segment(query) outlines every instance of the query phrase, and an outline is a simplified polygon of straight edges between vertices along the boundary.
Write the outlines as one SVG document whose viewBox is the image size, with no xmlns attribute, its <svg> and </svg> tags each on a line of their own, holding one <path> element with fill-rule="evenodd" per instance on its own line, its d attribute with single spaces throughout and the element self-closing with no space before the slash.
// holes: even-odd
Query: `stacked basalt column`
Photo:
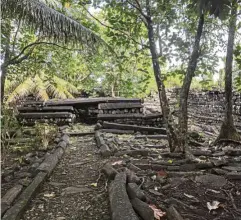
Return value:
<svg viewBox="0 0 241 220">
<path fill-rule="evenodd" d="M 141 178 L 137 177 L 135 173 L 124 167 L 119 172 L 110 164 L 108 164 L 103 167 L 102 171 L 110 181 L 109 192 L 109 196 L 111 211 L 111 216 L 112 220 L 140 220 L 139 216 L 144 220 L 154 220 L 154 211 L 149 205 L 150 200 L 149 200 L 141 189 Z"/>
</svg>

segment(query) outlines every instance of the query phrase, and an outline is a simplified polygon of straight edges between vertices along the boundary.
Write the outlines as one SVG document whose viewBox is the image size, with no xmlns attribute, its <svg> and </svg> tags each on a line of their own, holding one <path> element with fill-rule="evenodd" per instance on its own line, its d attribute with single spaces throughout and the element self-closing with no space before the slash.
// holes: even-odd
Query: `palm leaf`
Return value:
<svg viewBox="0 0 241 220">
<path fill-rule="evenodd" d="M 66 97 L 72 99 L 70 98 L 74 98 L 74 97 L 69 91 L 65 89 L 64 92 L 66 96 Z"/>
<path fill-rule="evenodd" d="M 34 83 L 31 78 L 28 78 L 24 81 L 18 86 L 17 87 L 10 95 L 7 100 L 7 103 L 13 103 L 20 99 L 21 98 L 22 98 L 28 95 L 33 91 L 34 87 Z"/>
<path fill-rule="evenodd" d="M 34 79 L 35 85 L 35 95 L 37 99 L 42 101 L 46 101 L 50 98 L 49 97 L 46 91 L 46 86 L 44 82 L 39 76 L 40 75 L 36 75 Z"/>
<path fill-rule="evenodd" d="M 7 95 L 11 94 L 14 90 L 19 84 L 19 81 L 15 81 L 14 79 L 14 81 L 6 80 L 5 83 L 5 94 Z"/>
<path fill-rule="evenodd" d="M 61 86 L 66 88 L 68 92 L 73 93 L 78 93 L 78 88 L 72 84 L 67 81 L 56 76 L 53 77 L 54 82 L 58 85 L 62 85 Z"/>
<path fill-rule="evenodd" d="M 58 87 L 54 85 L 52 84 L 54 83 L 48 83 L 47 90 L 47 91 L 50 95 L 52 98 L 61 99 L 66 99 L 67 97 L 63 90 Z"/>
<path fill-rule="evenodd" d="M 71 18 L 64 15 L 54 9 L 49 7 L 45 4 L 39 0 L 1 0 L 1 6 L 2 16 L 16 19 L 20 19 L 24 21 L 44 36 L 50 38 L 54 38 L 55 41 L 64 41 L 65 43 L 72 42 L 78 42 L 86 46 L 93 48 L 96 43 L 104 42 L 100 37 L 90 30 Z"/>
</svg>

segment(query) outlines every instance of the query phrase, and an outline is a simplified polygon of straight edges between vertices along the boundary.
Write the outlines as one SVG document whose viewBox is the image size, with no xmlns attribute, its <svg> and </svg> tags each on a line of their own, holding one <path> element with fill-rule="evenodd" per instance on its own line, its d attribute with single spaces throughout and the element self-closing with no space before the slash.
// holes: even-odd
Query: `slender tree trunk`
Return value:
<svg viewBox="0 0 241 220">
<path fill-rule="evenodd" d="M 116 82 L 112 83 L 111 87 L 111 91 L 112 97 L 116 97 L 115 94 L 115 83 Z"/>
<path fill-rule="evenodd" d="M 7 74 L 8 64 L 9 66 L 10 54 L 10 43 L 11 27 L 11 22 L 9 21 L 7 21 L 5 37 L 6 37 L 6 44 L 4 54 L 4 60 L 2 65 L 1 66 L 1 104 L 3 104 L 4 96 L 5 82 Z"/>
<path fill-rule="evenodd" d="M 179 100 L 180 106 L 180 110 L 178 119 L 179 127 L 179 135 L 180 141 L 182 148 L 185 148 L 187 139 L 188 123 L 188 111 L 187 106 L 188 98 L 190 87 L 196 68 L 199 55 L 200 42 L 204 24 L 204 14 L 201 14 L 199 20 L 195 38 L 195 42 L 193 48 L 193 49 L 188 65 L 187 69 L 182 88 L 181 88 Z"/>
<path fill-rule="evenodd" d="M 168 102 L 166 94 L 165 88 L 162 77 L 161 76 L 161 71 L 160 66 L 158 60 L 157 50 L 154 37 L 154 32 L 152 19 L 151 17 L 150 4 L 149 0 L 146 0 L 146 4 L 147 16 L 146 21 L 147 19 L 148 39 L 149 37 L 150 50 L 152 58 L 153 68 L 157 86 L 159 95 L 160 103 L 164 120 L 165 122 L 167 131 L 168 139 L 170 150 L 172 152 L 176 149 L 177 149 L 179 145 L 177 136 L 173 126 L 173 121 L 171 116 Z"/>
<path fill-rule="evenodd" d="M 4 95 L 5 82 L 7 71 L 7 66 L 3 64 L 1 66 L 1 103 L 3 103 Z"/>
<path fill-rule="evenodd" d="M 233 0 L 233 2 L 231 12 L 231 16 L 229 24 L 229 28 L 228 41 L 226 58 L 225 75 L 225 115 L 224 120 L 221 127 L 220 133 L 217 139 L 217 141 L 219 141 L 223 139 L 236 140 L 240 140 L 240 137 L 234 125 L 233 118 L 232 109 L 233 105 L 232 100 L 233 95 L 232 90 L 232 71 L 233 55 L 234 45 L 235 33 L 237 17 L 237 6 Z"/>
</svg>

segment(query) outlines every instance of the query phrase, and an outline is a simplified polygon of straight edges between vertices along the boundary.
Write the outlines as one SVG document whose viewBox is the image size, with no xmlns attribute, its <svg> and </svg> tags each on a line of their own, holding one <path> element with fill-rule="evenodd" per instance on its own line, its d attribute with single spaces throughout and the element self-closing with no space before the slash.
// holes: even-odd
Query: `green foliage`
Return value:
<svg viewBox="0 0 241 220">
<path fill-rule="evenodd" d="M 46 101 L 50 98 L 48 97 L 59 99 L 73 98 L 74 96 L 70 93 L 76 93 L 79 91 L 78 90 L 75 86 L 68 82 L 56 76 L 49 77 L 48 75 L 42 73 L 42 74 L 38 75 L 38 74 L 33 77 L 29 77 L 19 84 L 10 94 L 7 100 L 7 103 L 14 103 L 23 98 L 31 94 L 33 94 L 36 98 L 36 100 Z"/>
<path fill-rule="evenodd" d="M 41 44 L 28 48 L 23 54 L 33 51 L 27 59 L 16 65 L 10 65 L 8 71 L 6 94 L 10 94 L 19 85 L 21 85 L 12 96 L 16 98 L 29 94 L 30 91 L 36 95 L 37 99 L 46 100 L 53 97 L 60 98 L 72 97 L 78 90 L 89 92 L 94 95 L 93 91 L 100 90 L 110 96 L 124 96 L 129 97 L 134 96 L 143 97 L 152 91 L 156 91 L 156 85 L 148 45 L 149 45 L 145 19 L 138 10 L 126 1 L 113 0 L 101 2 L 96 0 L 92 4 L 88 1 L 62 0 L 45 0 L 44 3 L 56 10 L 53 15 L 53 19 L 58 14 L 62 12 L 61 21 L 66 21 L 66 26 L 71 27 L 71 21 L 63 16 L 66 15 L 81 23 L 85 27 L 93 31 L 107 43 L 113 50 L 106 50 L 102 48 L 97 52 L 71 45 L 65 46 L 61 45 Z M 227 11 L 227 1 L 223 0 L 217 5 L 217 1 L 207 0 L 191 1 L 176 0 L 172 1 L 154 1 L 151 7 L 155 39 L 158 46 L 159 61 L 164 77 L 166 87 L 181 87 L 194 38 L 198 16 L 197 11 L 208 13 L 221 18 Z M 211 88 L 214 84 L 212 77 L 217 70 L 218 60 L 218 50 L 226 45 L 226 40 L 221 37 L 227 21 L 216 20 L 207 15 L 200 49 L 200 56 L 192 88 Z M 2 28 L 2 52 L 4 52 L 6 41 L 6 34 L 11 28 L 10 48 L 12 52 L 11 57 L 15 56 L 25 47 L 33 42 L 47 40 L 25 26 L 25 21 L 29 21 L 27 13 L 21 21 L 10 21 L 4 18 Z M 36 15 L 36 0 L 32 3 L 26 3 L 28 10 Z M 78 29 L 69 32 L 70 40 L 76 38 Z M 240 84 L 240 75 L 236 75 L 235 79 L 236 87 Z M 45 5 L 40 11 L 43 16 L 48 10 Z M 140 1 L 141 7 L 145 13 L 145 1 Z M 98 12 L 92 11 L 94 5 L 101 8 Z M 21 5 L 18 9 L 11 13 L 18 13 L 23 10 Z M 89 33 L 87 29 L 80 39 L 86 41 L 82 37 Z M 48 19 L 46 25 L 52 26 L 52 22 Z M 9 0 L 10 3 L 19 2 L 18 0 Z M 39 23 L 39 18 L 30 23 Z M 41 76 L 40 70 L 45 73 L 45 77 Z M 65 37 L 59 34 L 56 39 Z M 8 0 L 4 0 L 5 7 Z M 60 31 L 56 28 L 53 32 Z M 48 29 L 47 35 L 51 34 Z M 237 54 L 236 60 L 240 59 Z"/>
<path fill-rule="evenodd" d="M 92 49 L 95 44 L 101 42 L 101 39 L 93 32 L 81 24 L 72 19 L 73 18 L 68 17 L 54 9 L 49 7 L 41 1 L 37 0 L 30 1 L 14 0 L 2 0 L 1 5 L 1 10 L 3 13 L 4 18 L 16 18 L 23 21 L 30 26 L 35 29 L 40 33 L 47 38 L 53 39 L 56 41 L 67 43 L 70 42 L 79 43 Z"/>
<path fill-rule="evenodd" d="M 13 108 L 9 108 L 5 106 L 1 108 L 1 146 L 2 154 L 4 154 L 9 150 L 9 146 L 7 141 L 11 138 L 11 131 L 17 131 L 21 128 L 20 127 L 16 118 L 15 110 Z"/>
<path fill-rule="evenodd" d="M 36 123 L 34 127 L 36 134 L 36 139 L 37 143 L 41 144 L 36 148 L 39 150 L 45 150 L 51 147 L 52 142 L 53 143 L 55 136 L 56 138 L 57 130 L 58 132 L 57 126 L 53 125 L 50 125 L 46 123 Z"/>
</svg>

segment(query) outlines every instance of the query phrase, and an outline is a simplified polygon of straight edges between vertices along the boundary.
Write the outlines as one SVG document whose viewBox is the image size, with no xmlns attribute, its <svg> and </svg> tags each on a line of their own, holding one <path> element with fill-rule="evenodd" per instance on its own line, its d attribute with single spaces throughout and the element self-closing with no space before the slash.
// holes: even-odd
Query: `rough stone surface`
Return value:
<svg viewBox="0 0 241 220">
<path fill-rule="evenodd" d="M 45 179 L 47 177 L 47 173 L 41 172 L 37 174 L 32 183 L 23 191 L 19 197 L 17 202 L 6 212 L 2 219 L 5 220 L 9 220 L 20 219 L 20 217 L 23 212 L 30 201 L 30 200 L 36 192 L 40 185 Z"/>
<path fill-rule="evenodd" d="M 64 189 L 63 190 L 62 195 L 68 194 L 66 195 L 70 194 L 83 193 L 92 191 L 91 190 L 91 189 L 84 187 L 75 187 L 71 186 L 73 187 L 68 187 Z"/>
<path fill-rule="evenodd" d="M 133 209 L 127 194 L 126 189 L 126 174 L 123 172 L 117 174 L 114 181 L 111 184 L 109 191 L 110 204 L 111 208 L 112 216 L 112 220 L 139 220 Z"/>
<path fill-rule="evenodd" d="M 144 193 L 138 186 L 136 183 L 128 183 L 127 188 L 127 192 L 129 196 L 130 199 L 134 199 L 137 198 L 143 201 L 146 201 L 146 197 Z"/>
<path fill-rule="evenodd" d="M 241 172 L 233 172 L 235 171 L 227 173 L 226 177 L 230 180 L 241 180 Z"/>
<path fill-rule="evenodd" d="M 197 176 L 195 180 L 200 183 L 208 187 L 213 188 L 220 188 L 224 186 L 227 182 L 227 180 L 222 176 L 220 176 L 212 174 L 207 174 L 205 175 Z"/>
<path fill-rule="evenodd" d="M 179 213 L 174 206 L 171 205 L 168 209 L 167 211 L 168 219 L 169 220 L 185 220 L 183 218 Z"/>
<path fill-rule="evenodd" d="M 144 220 L 154 220 L 154 211 L 150 208 L 148 204 L 144 202 L 137 198 L 133 199 L 132 198 L 131 202 L 134 209 L 139 215 Z"/>
</svg>

